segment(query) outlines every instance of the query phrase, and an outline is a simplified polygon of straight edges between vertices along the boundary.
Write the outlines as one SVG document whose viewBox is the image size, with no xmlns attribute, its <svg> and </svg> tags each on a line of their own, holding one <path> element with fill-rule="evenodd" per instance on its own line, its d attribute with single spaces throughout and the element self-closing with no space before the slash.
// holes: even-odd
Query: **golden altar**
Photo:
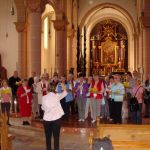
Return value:
<svg viewBox="0 0 150 150">
<path fill-rule="evenodd" d="M 125 50 L 126 52 L 125 41 L 127 40 L 126 35 L 121 34 L 116 32 L 116 26 L 117 28 L 116 22 L 114 25 L 114 22 L 110 20 L 108 20 L 103 24 L 102 25 L 102 30 L 98 29 L 99 30 L 98 34 L 91 36 L 91 56 L 90 60 L 91 62 L 90 67 L 91 65 L 90 71 L 92 74 L 95 73 L 101 75 L 108 75 L 113 72 L 124 72 L 125 70 Z"/>
</svg>

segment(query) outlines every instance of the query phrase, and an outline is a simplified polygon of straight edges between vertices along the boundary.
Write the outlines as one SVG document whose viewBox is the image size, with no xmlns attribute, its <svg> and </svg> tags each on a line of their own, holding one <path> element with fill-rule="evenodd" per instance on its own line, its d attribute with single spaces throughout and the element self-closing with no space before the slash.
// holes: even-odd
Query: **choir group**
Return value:
<svg viewBox="0 0 150 150">
<path fill-rule="evenodd" d="M 15 70 L 13 76 L 8 79 L 8 81 L 2 80 L 0 93 L 1 93 L 1 112 L 7 112 L 8 120 L 8 125 L 10 125 L 9 119 L 10 113 L 10 108 L 12 108 L 12 112 L 19 112 L 23 120 L 23 125 L 30 125 L 30 118 L 31 114 L 35 119 L 43 120 L 42 97 L 50 92 L 58 93 L 62 93 L 63 89 L 62 87 L 65 86 L 67 91 L 67 95 L 60 101 L 64 114 L 62 117 L 62 120 L 68 120 L 72 115 L 78 113 L 78 122 L 83 122 L 90 116 L 92 124 L 96 122 L 97 117 L 104 118 L 108 120 L 108 122 L 115 123 L 122 123 L 122 119 L 125 118 L 132 123 L 138 124 L 142 124 L 142 114 L 143 102 L 145 102 L 145 117 L 149 117 L 149 99 L 150 88 L 149 79 L 145 81 L 145 85 L 141 85 L 141 81 L 136 72 L 132 76 L 131 72 L 127 72 L 124 76 L 124 80 L 122 82 L 122 76 L 118 74 L 107 76 L 100 78 L 99 75 L 95 74 L 92 76 L 84 77 L 82 73 L 78 73 L 78 78 L 74 79 L 73 74 L 68 74 L 68 76 L 61 76 L 60 78 L 56 72 L 50 80 L 48 73 L 44 74 L 40 77 L 33 72 L 33 75 L 28 80 L 24 79 L 23 80 L 18 77 L 18 72 Z M 130 108 L 132 97 L 136 97 L 139 106 L 138 110 L 131 110 Z"/>
</svg>

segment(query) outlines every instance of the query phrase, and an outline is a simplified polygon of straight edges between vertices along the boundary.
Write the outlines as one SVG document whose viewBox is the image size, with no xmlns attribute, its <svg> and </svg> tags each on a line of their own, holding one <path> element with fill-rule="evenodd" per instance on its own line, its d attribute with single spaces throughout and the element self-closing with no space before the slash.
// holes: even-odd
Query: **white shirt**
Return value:
<svg viewBox="0 0 150 150">
<path fill-rule="evenodd" d="M 56 93 L 51 92 L 46 95 L 42 97 L 42 110 L 44 110 L 44 115 L 43 120 L 48 121 L 53 121 L 61 118 L 64 114 L 64 112 L 61 106 L 60 101 L 62 99 L 67 95 L 67 93 L 65 90 L 64 92 L 55 94 Z"/>
<path fill-rule="evenodd" d="M 38 95 L 38 104 L 40 104 L 41 106 L 42 102 L 42 96 L 43 98 L 42 93 L 43 82 L 41 81 L 36 84 L 37 85 L 35 90 Z M 48 82 L 46 80 L 45 85 L 46 83 L 46 89 L 48 86 Z"/>
</svg>

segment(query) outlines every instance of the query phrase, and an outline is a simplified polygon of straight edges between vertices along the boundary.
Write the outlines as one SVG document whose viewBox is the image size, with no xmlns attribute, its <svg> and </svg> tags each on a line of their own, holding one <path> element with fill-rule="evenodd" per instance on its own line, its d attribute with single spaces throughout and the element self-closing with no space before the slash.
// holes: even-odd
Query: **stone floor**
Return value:
<svg viewBox="0 0 150 150">
<path fill-rule="evenodd" d="M 9 126 L 9 131 L 13 136 L 14 134 L 15 138 L 13 141 L 13 149 L 11 150 L 45 150 L 45 138 L 42 124 L 41 122 L 37 120 L 32 122 L 32 125 L 30 126 L 23 126 L 20 117 L 11 117 L 11 122 L 12 126 L 10 128 Z M 73 117 L 75 118 L 73 120 L 69 120 L 69 122 L 62 122 L 61 134 L 60 139 L 60 150 L 89 150 L 88 139 L 91 130 L 96 132 L 96 124 L 94 125 L 91 124 L 90 120 L 86 120 L 84 123 L 80 123 L 77 121 L 77 117 Z M 148 118 L 143 118 L 143 124 L 150 124 L 150 119 Z"/>
<path fill-rule="evenodd" d="M 9 131 L 13 136 L 14 134 L 15 138 L 13 141 L 13 149 L 11 150 L 45 150 L 45 139 L 44 132 L 42 127 L 27 126 L 23 126 L 21 121 L 20 118 L 11 118 L 11 122 L 12 126 L 10 128 L 9 126 Z M 88 150 L 88 137 L 90 130 L 93 130 L 93 128 L 75 128 L 67 127 L 63 127 L 61 128 L 60 145 L 60 150 Z"/>
</svg>

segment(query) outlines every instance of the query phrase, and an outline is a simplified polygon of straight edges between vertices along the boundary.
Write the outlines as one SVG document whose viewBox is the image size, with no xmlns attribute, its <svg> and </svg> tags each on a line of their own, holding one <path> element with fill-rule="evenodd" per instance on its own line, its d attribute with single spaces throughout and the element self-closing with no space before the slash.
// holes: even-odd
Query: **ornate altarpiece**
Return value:
<svg viewBox="0 0 150 150">
<path fill-rule="evenodd" d="M 111 73 L 112 72 L 124 72 L 127 68 L 126 69 L 127 63 L 127 35 L 125 30 L 122 26 L 122 25 L 112 20 L 105 20 L 105 21 L 98 23 L 94 28 L 91 33 L 90 54 L 90 74 L 97 73 L 95 74 L 103 75 L 107 75 Z"/>
</svg>

